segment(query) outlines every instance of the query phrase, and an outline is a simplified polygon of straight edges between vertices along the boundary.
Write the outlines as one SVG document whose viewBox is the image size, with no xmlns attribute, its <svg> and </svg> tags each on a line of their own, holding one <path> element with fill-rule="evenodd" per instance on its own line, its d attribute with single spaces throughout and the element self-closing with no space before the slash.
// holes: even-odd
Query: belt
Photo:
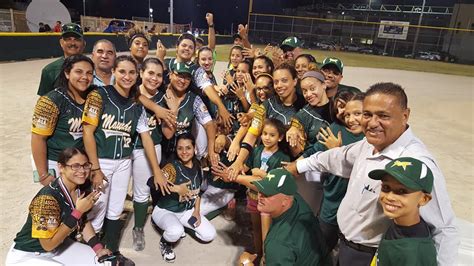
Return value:
<svg viewBox="0 0 474 266">
<path fill-rule="evenodd" d="M 338 233 L 339 239 L 345 243 L 346 245 L 355 250 L 367 253 L 376 254 L 374 253 L 378 250 L 377 249 L 376 247 L 371 247 L 360 244 L 355 243 L 346 239 L 344 235 L 342 233 Z"/>
</svg>

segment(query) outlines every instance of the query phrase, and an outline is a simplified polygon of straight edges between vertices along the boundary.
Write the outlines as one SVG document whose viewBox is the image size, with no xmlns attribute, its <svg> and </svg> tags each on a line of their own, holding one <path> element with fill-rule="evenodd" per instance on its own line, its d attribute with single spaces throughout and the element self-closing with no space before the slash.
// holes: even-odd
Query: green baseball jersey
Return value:
<svg viewBox="0 0 474 266">
<path fill-rule="evenodd" d="M 206 175 L 206 176 L 208 184 L 218 188 L 224 189 L 228 189 L 237 190 L 242 186 L 240 184 L 233 182 L 226 182 L 219 178 L 216 178 L 211 174 Z M 224 150 L 219 154 L 220 160 L 224 165 L 229 166 L 233 163 L 227 159 L 227 151 Z"/>
<path fill-rule="evenodd" d="M 161 143 L 162 139 L 162 135 L 161 124 L 160 122 L 156 117 L 155 113 L 147 109 L 145 109 L 146 113 L 147 121 L 148 128 L 153 141 L 154 145 L 157 145 Z M 151 100 L 159 105 L 163 100 L 164 102 L 164 95 L 165 95 L 163 91 L 158 91 L 155 95 L 150 98 L 150 100 Z M 141 139 L 142 138 L 136 138 L 135 148 L 138 149 L 143 149 L 143 145 Z"/>
<path fill-rule="evenodd" d="M 148 131 L 146 116 L 144 108 L 135 101 L 132 94 L 127 98 L 120 95 L 113 86 L 100 87 L 89 93 L 86 101 L 82 118 L 83 123 L 87 123 L 98 127 L 94 134 L 99 158 L 116 159 L 120 159 L 125 158 L 131 155 L 135 141 L 139 133 Z"/>
<path fill-rule="evenodd" d="M 21 230 L 17 234 L 14 240 L 15 244 L 14 248 L 20 250 L 30 252 L 46 252 L 42 247 L 39 240 L 41 238 L 45 239 L 52 238 L 57 231 L 60 225 L 65 218 L 71 214 L 72 208 L 67 202 L 66 197 L 60 187 L 58 181 L 60 179 L 55 179 L 50 185 L 42 188 L 33 199 L 30 204 L 27 219 Z M 69 235 L 75 236 L 76 230 Z M 81 219 L 80 223 L 84 223 L 85 221 Z"/>
<path fill-rule="evenodd" d="M 53 90 L 55 86 L 56 81 L 59 76 L 63 64 L 65 59 L 66 58 L 62 57 L 58 59 L 49 64 L 42 69 L 40 84 L 37 93 L 40 96 L 42 96 Z"/>
<path fill-rule="evenodd" d="M 204 125 L 212 120 L 206 106 L 200 97 L 192 91 L 188 90 L 185 95 L 183 100 L 182 100 L 178 109 L 177 124 L 177 128 L 175 133 L 173 137 L 169 139 L 164 138 L 162 142 L 162 147 L 163 153 L 168 155 L 174 153 L 176 144 L 176 137 L 181 134 L 191 132 L 193 126 L 194 118 L 202 125 Z M 160 105 L 166 108 L 168 108 L 166 101 L 161 101 Z"/>
<path fill-rule="evenodd" d="M 436 266 L 437 262 L 436 258 L 437 254 L 433 239 L 430 235 L 428 225 L 422 219 L 419 224 L 407 227 L 398 226 L 393 223 L 389 228 L 380 243 L 377 251 L 371 264 L 371 266 L 393 266 L 404 265 L 427 266 Z M 414 235 L 409 236 L 403 234 L 404 231 Z M 388 235 L 396 236 L 392 239 L 389 239 Z M 420 227 L 425 227 L 425 229 L 420 231 Z M 427 233 L 423 233 L 424 230 Z"/>
<path fill-rule="evenodd" d="M 330 224 L 337 225 L 337 212 L 340 204 L 346 193 L 348 185 L 349 179 L 337 176 L 327 173 L 323 179 L 323 197 L 319 217 L 323 221 Z M 364 137 L 363 133 L 355 135 L 348 131 L 346 127 L 337 123 L 333 123 L 330 127 L 331 131 L 337 136 L 338 132 L 341 132 L 342 140 L 342 144 L 345 145 L 351 144 L 363 139 Z M 314 146 L 314 152 L 328 150 L 322 143 L 316 143 Z"/>
<path fill-rule="evenodd" d="M 304 98 L 297 95 L 297 99 L 291 106 L 287 106 L 282 103 L 278 96 L 274 95 L 262 103 L 257 109 L 253 118 L 250 126 L 248 132 L 254 135 L 259 136 L 263 127 L 264 121 L 267 118 L 274 118 L 282 122 L 284 125 L 289 126 L 293 117 L 304 105 Z"/>
<path fill-rule="evenodd" d="M 60 152 L 67 147 L 83 147 L 83 130 L 81 121 L 84 105 L 76 103 L 69 95 L 65 89 L 58 88 L 39 98 L 35 107 L 32 122 L 32 127 L 31 131 L 36 134 L 43 136 L 47 136 L 47 156 L 48 160 L 57 161 Z"/>
<path fill-rule="evenodd" d="M 298 193 L 294 198 L 292 206 L 285 212 L 278 217 L 272 219 L 272 223 L 264 243 L 265 257 L 265 262 L 267 266 L 278 265 L 312 266 L 323 265 L 331 265 L 330 257 L 325 246 L 318 222 L 310 208 Z"/>
<path fill-rule="evenodd" d="M 305 147 L 308 148 L 319 141 L 317 137 L 321 127 L 325 128 L 329 126 L 329 124 L 326 120 L 322 118 L 321 113 L 320 115 L 321 108 L 314 107 L 308 104 L 301 109 L 297 112 L 292 120 L 291 125 L 303 131 L 306 136 L 307 140 Z"/>
<path fill-rule="evenodd" d="M 172 193 L 160 197 L 157 203 L 157 206 L 163 209 L 166 209 L 173 212 L 182 212 L 193 208 L 195 203 L 195 199 L 202 194 L 201 190 L 200 190 L 203 179 L 202 171 L 199 166 L 197 162 L 194 162 L 193 167 L 189 168 L 185 166 L 178 160 L 174 160 L 174 161 L 165 165 L 162 169 L 163 174 L 166 179 L 176 185 L 178 185 L 189 182 L 187 186 L 191 193 L 191 197 L 192 199 L 188 201 L 181 197 L 176 193 Z"/>
</svg>

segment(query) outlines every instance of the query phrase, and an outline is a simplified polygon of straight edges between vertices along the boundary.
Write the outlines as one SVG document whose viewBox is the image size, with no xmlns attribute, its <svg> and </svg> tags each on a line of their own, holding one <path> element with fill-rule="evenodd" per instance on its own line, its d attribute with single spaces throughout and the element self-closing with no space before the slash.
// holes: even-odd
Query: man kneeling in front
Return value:
<svg viewBox="0 0 474 266">
<path fill-rule="evenodd" d="M 331 265 L 327 250 L 324 243 L 318 222 L 310 208 L 307 204 L 297 192 L 297 187 L 293 177 L 287 170 L 279 168 L 270 171 L 263 179 L 251 182 L 255 185 L 259 192 L 257 209 L 261 212 L 268 213 L 272 218 L 272 223 L 264 243 L 264 257 L 266 265 Z"/>
</svg>

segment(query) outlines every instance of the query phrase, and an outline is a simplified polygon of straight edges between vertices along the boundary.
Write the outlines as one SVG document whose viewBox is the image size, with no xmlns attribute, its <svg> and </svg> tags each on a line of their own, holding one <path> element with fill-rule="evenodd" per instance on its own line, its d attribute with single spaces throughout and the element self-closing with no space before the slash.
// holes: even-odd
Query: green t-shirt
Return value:
<svg viewBox="0 0 474 266">
<path fill-rule="evenodd" d="M 325 222 L 330 224 L 337 225 L 337 212 L 342 200 L 346 193 L 349 180 L 348 178 L 345 178 L 326 173 L 323 179 L 323 197 L 319 215 L 319 218 Z M 346 127 L 336 123 L 332 123 L 330 127 L 331 131 L 337 136 L 338 132 L 341 132 L 342 140 L 342 145 L 347 145 L 358 141 L 363 139 L 364 137 L 363 133 L 355 135 L 348 131 Z M 328 149 L 321 143 L 318 143 L 314 145 L 315 147 L 315 151 L 324 151 Z"/>
<path fill-rule="evenodd" d="M 57 161 L 60 152 L 67 147 L 83 147 L 83 129 L 81 119 L 84 108 L 84 104 L 78 104 L 71 98 L 65 89 L 58 88 L 39 98 L 34 111 L 32 122 L 32 132 L 42 136 L 47 136 L 47 156 L 48 160 Z"/>
<path fill-rule="evenodd" d="M 46 66 L 42 69 L 40 84 L 37 93 L 40 96 L 42 96 L 53 90 L 55 87 L 56 80 L 57 80 L 61 71 L 61 69 L 65 59 L 66 58 L 62 57 L 52 62 Z"/>
<path fill-rule="evenodd" d="M 288 266 L 292 265 L 299 266 L 306 266 L 331 265 L 331 260 L 320 230 L 318 221 L 314 216 L 310 208 L 298 193 L 294 198 L 293 204 L 287 211 L 277 218 L 273 218 L 269 231 L 264 243 L 265 261 L 266 265 L 271 266 L 277 265 Z"/>
<path fill-rule="evenodd" d="M 393 221 L 380 243 L 371 265 L 376 266 L 394 266 L 403 265 L 426 266 L 437 266 L 437 261 L 436 259 L 437 255 L 435 245 L 430 233 L 430 230 L 426 222 L 421 219 L 420 223 L 412 226 L 398 226 Z"/>
</svg>

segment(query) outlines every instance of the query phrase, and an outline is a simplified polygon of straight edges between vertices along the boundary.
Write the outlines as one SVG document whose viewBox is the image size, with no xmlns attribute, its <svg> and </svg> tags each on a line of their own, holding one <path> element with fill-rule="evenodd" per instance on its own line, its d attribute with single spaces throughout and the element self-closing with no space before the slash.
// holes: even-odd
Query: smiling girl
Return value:
<svg viewBox="0 0 474 266">
<path fill-rule="evenodd" d="M 118 56 L 114 64 L 113 73 L 116 83 L 112 86 L 100 87 L 89 94 L 87 98 L 83 114 L 84 144 L 87 153 L 93 166 L 93 184 L 95 189 L 99 189 L 104 191 L 91 213 L 92 223 L 96 232 L 100 231 L 105 220 L 105 224 L 103 229 L 106 246 L 114 252 L 118 252 L 118 247 L 123 223 L 120 219 L 123 210 L 132 168 L 130 159 L 136 138 L 140 137 L 153 173 L 155 183 L 161 187 L 162 191 L 167 189 L 166 181 L 163 177 L 159 167 L 153 142 L 150 135 L 144 108 L 136 102 L 137 89 L 135 84 L 138 76 L 137 62 L 130 56 Z"/>
</svg>

